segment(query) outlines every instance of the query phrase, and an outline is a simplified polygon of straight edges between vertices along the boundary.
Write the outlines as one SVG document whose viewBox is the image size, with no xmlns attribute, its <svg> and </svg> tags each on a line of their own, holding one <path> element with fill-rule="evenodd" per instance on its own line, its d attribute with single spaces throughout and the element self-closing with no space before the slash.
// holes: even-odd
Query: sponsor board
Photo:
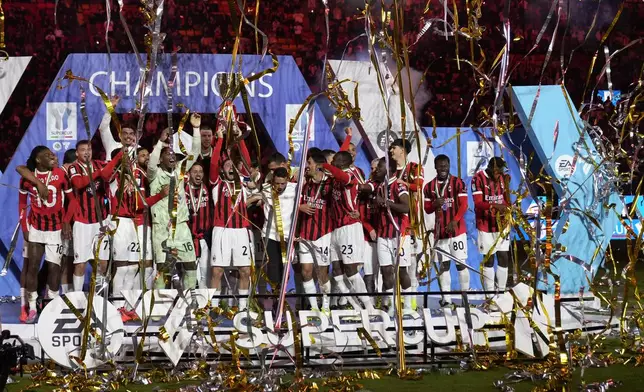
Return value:
<svg viewBox="0 0 644 392">
<path fill-rule="evenodd" d="M 77 317 L 76 310 L 83 318 L 86 317 L 87 299 L 84 292 L 72 292 L 65 295 L 71 306 L 61 297 L 57 297 L 45 307 L 39 317 L 37 328 L 38 338 L 42 348 L 49 357 L 61 366 L 75 368 L 80 366 L 76 358 L 80 359 L 88 369 L 99 366 L 105 362 L 101 353 L 101 345 L 96 338 L 105 339 L 105 350 L 108 357 L 117 353 L 121 346 L 124 336 L 123 324 L 119 313 L 114 306 L 99 296 L 94 297 L 90 323 L 90 332 L 85 357 L 81 359 L 84 323 Z M 103 309 L 104 303 L 106 319 L 103 320 Z M 104 328 L 106 332 L 104 337 L 101 332 Z"/>
<path fill-rule="evenodd" d="M 432 345 L 448 345 L 458 341 L 470 346 L 486 345 L 485 325 L 505 325 L 506 333 L 514 333 L 514 349 L 530 357 L 542 357 L 549 353 L 549 330 L 555 322 L 544 315 L 554 315 L 554 297 L 546 294 L 534 296 L 531 288 L 524 284 L 520 284 L 494 299 L 500 311 L 486 313 L 477 308 L 453 307 L 455 308 L 405 310 L 403 320 L 404 346 L 421 345 L 426 341 Z M 293 350 L 298 334 L 303 348 L 328 350 L 340 354 L 353 347 L 358 349 L 375 345 L 382 349 L 396 349 L 396 331 L 400 327 L 383 310 L 334 310 L 327 313 L 316 311 L 301 311 L 286 314 L 286 326 L 277 332 L 274 327 L 274 315 L 269 311 L 259 314 L 253 311 L 241 311 L 232 316 L 232 324 L 226 334 L 235 338 L 225 339 L 251 354 L 270 348 L 282 350 Z M 171 362 L 176 365 L 184 354 L 198 341 L 207 341 L 206 347 L 216 345 L 214 334 L 204 319 L 204 312 L 215 293 L 211 288 L 180 292 L 176 290 L 161 290 L 147 291 L 144 295 L 141 290 L 123 291 L 125 300 L 141 319 L 148 317 L 157 318 L 162 325 L 156 327 L 158 344 Z M 38 324 L 38 332 L 45 353 L 63 366 L 73 367 L 74 363 L 69 358 L 80 350 L 83 329 L 79 321 L 60 298 L 48 304 Z M 108 353 L 116 356 L 123 342 L 123 325 L 114 305 L 108 304 L 107 319 Z M 90 341 L 84 364 L 89 368 L 100 365 L 102 361 L 94 341 Z M 78 309 L 84 309 L 87 304 L 83 293 L 73 293 L 68 297 Z M 102 315 L 102 298 L 96 297 L 94 315 Z M 93 317 L 93 326 L 100 332 L 102 324 Z M 525 307 L 532 297 L 537 301 L 531 308 Z M 529 314 L 537 330 L 532 328 L 526 314 Z M 503 319 L 513 320 L 511 326 L 502 323 Z M 154 294 L 154 307 L 150 307 Z"/>
</svg>

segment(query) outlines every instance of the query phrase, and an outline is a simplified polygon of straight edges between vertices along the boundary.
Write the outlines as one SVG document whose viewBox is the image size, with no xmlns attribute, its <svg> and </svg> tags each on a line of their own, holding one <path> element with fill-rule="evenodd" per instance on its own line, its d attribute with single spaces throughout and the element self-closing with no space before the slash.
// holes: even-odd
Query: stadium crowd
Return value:
<svg viewBox="0 0 644 392">
<path fill-rule="evenodd" d="M 13 0 L 4 3 L 7 53 L 11 56 L 34 56 L 25 74 L 0 117 L 0 133 L 7 136 L 0 141 L 2 151 L 14 151 L 67 54 L 78 52 L 106 52 L 105 30 L 109 28 L 111 52 L 132 52 L 131 46 L 120 22 L 117 3 L 112 9 L 108 26 L 105 2 L 97 0 L 60 0 L 54 20 L 54 2 L 49 0 Z M 540 76 L 556 18 L 556 13 L 537 48 L 518 67 L 509 82 L 516 85 L 561 83 L 562 68 L 565 72 L 565 83 L 575 103 L 579 103 L 592 57 L 618 9 L 617 2 L 601 2 L 594 28 L 585 41 L 598 5 L 591 1 L 568 2 L 562 10 L 557 43 L 541 80 Z M 433 96 L 423 110 L 421 125 L 430 125 L 432 114 L 440 126 L 477 125 L 479 121 L 475 114 L 463 119 L 477 86 L 472 69 L 463 64 L 457 69 L 454 40 L 427 33 L 410 49 L 410 62 L 412 67 L 425 73 L 427 86 Z M 259 2 L 258 26 L 269 36 L 269 48 L 276 54 L 293 56 L 313 91 L 319 89 L 323 59 L 327 52 L 323 3 L 316 0 L 284 0 L 277 3 Z M 177 49 L 190 53 L 230 53 L 234 42 L 234 34 L 227 1 L 168 0 L 165 4 L 162 30 L 166 35 L 162 49 L 165 53 Z M 511 0 L 509 17 L 512 30 L 511 65 L 518 64 L 532 47 L 549 11 L 549 3 Z M 364 32 L 364 21 L 356 10 L 365 4 L 354 0 L 329 0 L 329 58 L 340 58 L 348 41 Z M 483 69 L 488 69 L 504 44 L 501 29 L 504 2 L 485 1 L 482 5 L 479 23 L 484 30 L 479 43 L 486 57 Z M 644 16 L 644 9 L 639 1 L 627 0 L 620 19 L 604 44 L 613 52 L 642 35 L 642 26 L 639 22 Z M 404 13 L 405 38 L 411 44 L 428 18 L 442 18 L 443 8 L 439 2 L 430 2 L 427 12 L 423 14 L 427 0 L 406 0 Z M 639 74 L 641 59 L 636 46 L 612 59 L 612 80 L 615 90 L 626 90 Z M 140 51 L 144 48 L 143 38 L 146 32 L 138 1 L 125 1 L 123 13 Z M 368 60 L 367 43 L 363 37 L 346 46 L 345 58 L 355 60 Z M 257 53 L 253 30 L 244 26 L 241 53 Z M 469 59 L 469 44 L 466 39 L 459 39 L 460 58 Z M 468 21 L 464 6 L 458 8 L 461 27 Z M 478 100 L 477 105 L 490 105 L 490 94 Z M 4 154 L 0 163 L 3 170 L 12 155 Z M 244 11 L 253 18 L 255 11 L 253 3 Z M 572 63 L 568 58 L 572 49 L 576 49 Z M 564 51 L 564 67 L 560 61 L 560 53 Z M 475 50 L 476 61 L 481 61 L 479 51 Z M 595 65 L 595 75 L 602 66 Z"/>
</svg>

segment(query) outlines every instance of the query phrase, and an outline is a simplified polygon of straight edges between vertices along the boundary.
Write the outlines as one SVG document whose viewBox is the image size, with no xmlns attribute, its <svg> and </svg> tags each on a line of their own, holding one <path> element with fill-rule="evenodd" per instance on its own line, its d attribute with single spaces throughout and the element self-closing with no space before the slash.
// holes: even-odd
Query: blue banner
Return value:
<svg viewBox="0 0 644 392">
<path fill-rule="evenodd" d="M 3 175 L 3 182 L 18 187 L 20 178 L 15 171 L 16 166 L 24 164 L 36 145 L 46 145 L 59 155 L 60 163 L 65 150 L 74 148 L 77 140 L 87 138 L 80 110 L 80 97 L 79 82 L 72 83 L 62 80 L 67 70 L 71 70 L 74 75 L 85 78 L 110 95 L 117 95 L 122 98 L 115 110 L 119 113 L 131 112 L 135 107 L 138 96 L 139 67 L 134 54 L 111 54 L 111 65 L 106 54 L 73 54 L 68 56 L 34 117 Z M 287 132 L 289 123 L 311 92 L 292 56 L 278 56 L 279 67 L 276 73 L 265 75 L 246 86 L 252 111 L 261 119 L 277 150 L 286 155 L 288 148 Z M 173 92 L 174 112 L 182 111 L 175 105 L 182 104 L 192 111 L 202 113 L 216 113 L 222 101 L 217 87 L 217 74 L 230 72 L 232 55 L 178 54 L 178 67 Z M 151 93 L 148 104 L 148 113 L 167 113 L 168 105 L 166 93 L 171 66 L 171 55 L 165 54 L 159 56 L 158 66 L 152 78 Z M 18 190 L 2 186 L 0 190 L 0 205 L 4 205 L 4 214 L 0 224 L 0 238 L 7 248 L 18 219 Z M 317 106 L 313 115 L 310 146 L 338 150 L 338 144 Z M 87 93 L 87 110 L 90 126 L 90 135 L 94 134 L 106 109 L 95 87 L 83 85 Z M 18 267 L 2 279 L 0 286 L 0 295 L 17 295 L 19 291 L 18 269 L 22 267 L 22 237 L 13 258 Z M 242 74 L 248 77 L 272 66 L 271 57 L 266 57 L 260 62 L 261 56 L 244 55 L 241 67 Z M 296 151 L 294 164 L 299 164 L 300 150 L 309 120 L 305 110 L 292 135 Z M 245 113 L 241 99 L 235 99 L 238 112 Z M 365 166 L 364 158 L 360 159 L 361 166 Z"/>
<path fill-rule="evenodd" d="M 595 169 L 601 162 L 591 139 L 584 129 L 584 125 L 563 87 L 558 86 L 541 86 L 539 96 L 537 86 L 513 87 L 512 96 L 519 117 L 526 130 L 538 157 L 549 175 L 553 178 L 553 186 L 560 200 L 566 200 L 565 212 L 560 219 L 567 224 L 559 224 L 554 234 L 555 244 L 561 246 L 562 251 L 554 255 L 553 272 L 561 277 L 561 289 L 563 293 L 577 293 L 582 289 L 587 289 L 597 270 L 604 260 L 604 253 L 623 208 L 617 194 L 613 193 L 600 200 L 598 190 L 603 187 L 594 176 Z M 554 277 L 548 274 L 548 283 L 541 287 L 550 291 L 554 290 Z M 614 210 L 603 206 L 615 205 Z M 535 96 L 538 99 L 534 108 Z"/>
</svg>

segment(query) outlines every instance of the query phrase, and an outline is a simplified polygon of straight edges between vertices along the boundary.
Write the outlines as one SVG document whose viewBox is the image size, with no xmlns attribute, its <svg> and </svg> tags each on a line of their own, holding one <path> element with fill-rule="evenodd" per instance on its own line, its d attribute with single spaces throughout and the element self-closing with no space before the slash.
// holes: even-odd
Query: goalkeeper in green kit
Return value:
<svg viewBox="0 0 644 392">
<path fill-rule="evenodd" d="M 192 146 L 188 156 L 178 162 L 171 144 L 170 130 L 165 128 L 150 157 L 148 165 L 148 177 L 150 184 L 150 194 L 159 194 L 164 186 L 169 186 L 170 194 L 151 207 L 152 219 L 153 249 L 157 270 L 169 273 L 168 268 L 163 266 L 169 256 L 175 258 L 177 262 L 181 264 L 181 270 L 184 289 L 195 289 L 197 279 L 196 258 L 191 231 L 188 224 L 189 213 L 186 201 L 184 176 L 199 157 L 201 150 L 201 138 L 200 131 L 201 119 L 200 115 L 193 113 L 190 118 L 193 131 Z M 155 286 L 158 289 L 166 288 L 162 276 L 157 278 Z M 176 222 L 171 218 L 176 212 Z"/>
</svg>

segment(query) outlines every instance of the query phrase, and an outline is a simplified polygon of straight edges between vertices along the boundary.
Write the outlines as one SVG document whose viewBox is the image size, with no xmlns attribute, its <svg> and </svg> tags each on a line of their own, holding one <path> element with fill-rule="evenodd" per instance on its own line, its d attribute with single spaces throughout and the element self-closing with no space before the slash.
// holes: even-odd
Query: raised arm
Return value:
<svg viewBox="0 0 644 392">
<path fill-rule="evenodd" d="M 99 126 L 99 131 L 102 143 L 105 151 L 107 152 L 106 157 L 107 161 L 111 160 L 110 153 L 115 149 L 121 147 L 121 143 L 117 142 L 114 138 L 110 129 L 111 116 L 108 110 L 104 115 Z M 109 99 L 114 107 L 118 104 L 119 99 L 118 95 Z"/>
<path fill-rule="evenodd" d="M 339 151 L 346 151 L 348 150 L 351 143 L 352 135 L 352 129 L 349 127 L 345 129 L 345 132 L 346 136 L 341 146 Z"/>
<path fill-rule="evenodd" d="M 201 137 L 200 133 L 201 117 L 198 113 L 194 113 L 190 115 L 190 120 L 193 130 L 193 134 L 192 149 L 189 157 L 187 157 L 186 167 L 186 171 L 190 170 L 190 169 L 200 156 L 201 152 Z"/>
<path fill-rule="evenodd" d="M 329 172 L 337 181 L 347 184 L 347 185 L 351 183 L 352 178 L 351 178 L 350 174 L 334 166 L 327 163 L 323 163 L 323 168 Z"/>
<path fill-rule="evenodd" d="M 219 174 L 219 168 L 221 156 L 221 151 L 223 143 L 223 133 L 218 129 L 217 136 L 215 146 L 212 153 L 211 158 L 209 176 L 210 183 L 213 184 L 218 180 Z"/>
<path fill-rule="evenodd" d="M 168 146 L 167 142 L 169 137 L 170 129 L 166 128 L 162 132 L 160 137 L 151 154 L 149 159 L 147 172 L 150 183 L 155 177 L 157 172 L 160 159 L 161 151 L 164 147 Z"/>
</svg>

